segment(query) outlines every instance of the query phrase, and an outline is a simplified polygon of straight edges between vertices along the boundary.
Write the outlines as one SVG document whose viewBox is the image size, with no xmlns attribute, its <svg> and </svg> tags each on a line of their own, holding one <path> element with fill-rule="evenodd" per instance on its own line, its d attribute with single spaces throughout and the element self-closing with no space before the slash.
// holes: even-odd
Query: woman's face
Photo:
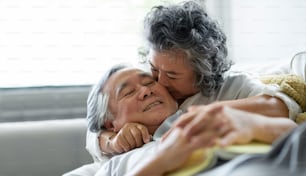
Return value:
<svg viewBox="0 0 306 176">
<path fill-rule="evenodd" d="M 176 51 L 158 52 L 150 49 L 150 62 L 152 74 L 155 79 L 161 84 L 166 87 L 169 92 L 178 102 L 182 101 L 191 96 L 199 92 L 199 88 L 195 87 L 196 76 L 191 66 L 186 58 L 186 54 L 181 51 Z"/>
</svg>

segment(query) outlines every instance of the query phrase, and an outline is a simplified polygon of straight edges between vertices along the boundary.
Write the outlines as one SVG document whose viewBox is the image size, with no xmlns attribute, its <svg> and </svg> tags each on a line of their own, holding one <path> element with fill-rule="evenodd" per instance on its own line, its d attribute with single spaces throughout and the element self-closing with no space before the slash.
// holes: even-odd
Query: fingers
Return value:
<svg viewBox="0 0 306 176">
<path fill-rule="evenodd" d="M 189 123 L 185 125 L 185 130 L 184 128 L 185 135 L 189 136 L 190 137 L 202 132 L 211 130 L 214 131 L 218 131 L 218 128 L 223 125 L 223 121 L 219 114 L 220 114 L 221 109 L 217 106 L 213 107 L 206 106 L 203 106 L 199 107 L 193 107 L 192 109 L 188 109 L 193 111 L 186 113 L 186 116 L 191 116 L 188 118 L 192 119 Z"/>
<path fill-rule="evenodd" d="M 141 133 L 142 138 L 143 142 L 143 143 L 147 143 L 151 141 L 151 135 L 150 135 L 148 130 L 145 126 L 141 125 L 138 125 L 137 127 Z"/>
<path fill-rule="evenodd" d="M 191 139 L 191 143 L 195 143 L 196 146 L 208 147 L 214 145 L 219 144 L 219 139 L 223 145 L 227 145 L 232 143 L 237 137 L 233 136 L 234 133 L 230 133 L 235 130 L 232 119 L 224 112 L 224 107 L 217 104 L 212 104 L 207 106 L 194 106 L 188 109 L 188 112 L 181 116 L 185 119 L 181 121 L 186 123 L 183 126 L 183 132 L 187 137 Z M 223 140 L 224 136 L 227 138 Z"/>
<path fill-rule="evenodd" d="M 238 136 L 237 137 L 237 133 L 233 132 L 231 132 L 229 133 L 219 140 L 218 143 L 221 147 L 224 147 L 234 144 L 234 143 Z"/>
<path fill-rule="evenodd" d="M 118 153 L 126 152 L 138 147 L 140 147 L 144 144 L 149 142 L 151 138 L 150 133 L 149 135 L 148 129 L 144 126 L 140 124 L 134 123 L 128 123 L 124 125 L 124 126 L 118 133 L 112 143 L 112 145 L 115 151 Z"/>
<path fill-rule="evenodd" d="M 214 132 L 210 131 L 207 131 L 200 133 L 195 136 L 192 136 L 190 139 L 191 143 L 197 147 L 211 147 L 217 144 L 218 138 L 219 140 L 219 135 Z"/>
<path fill-rule="evenodd" d="M 130 150 L 132 148 L 127 140 L 126 139 L 124 134 L 123 136 L 123 134 L 119 132 L 116 136 L 112 141 L 111 146 L 112 144 L 112 147 L 116 153 L 121 153 L 126 152 Z"/>
<path fill-rule="evenodd" d="M 182 115 L 181 115 L 177 121 L 171 126 L 176 127 L 184 128 L 192 119 L 191 117 L 193 116 L 190 114 L 186 114 L 186 113 Z"/>
<path fill-rule="evenodd" d="M 150 142 L 151 138 L 150 134 L 149 134 L 148 130 L 145 126 L 141 125 L 137 125 L 132 128 L 130 128 L 130 133 L 132 134 L 132 138 L 134 138 L 129 140 L 132 142 L 134 142 L 135 147 L 139 147 L 143 145 L 145 143 L 146 143 Z"/>
<path fill-rule="evenodd" d="M 196 113 L 192 112 L 189 112 L 191 113 L 186 113 L 181 115 L 178 120 L 173 123 L 171 128 L 162 136 L 161 141 L 163 141 L 167 139 L 174 129 L 179 128 L 183 128 L 192 121 L 193 115 Z"/>
</svg>

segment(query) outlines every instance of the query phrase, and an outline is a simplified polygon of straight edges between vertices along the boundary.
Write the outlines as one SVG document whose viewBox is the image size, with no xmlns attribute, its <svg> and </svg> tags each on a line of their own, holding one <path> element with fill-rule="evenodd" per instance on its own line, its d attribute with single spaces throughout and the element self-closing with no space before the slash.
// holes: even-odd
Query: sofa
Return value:
<svg viewBox="0 0 306 176">
<path fill-rule="evenodd" d="M 85 148 L 86 126 L 86 122 L 84 118 L 77 118 L 79 119 L 56 120 L 33 121 L 23 122 L 12 122 L 0 123 L 0 176 L 59 176 L 64 173 L 88 163 L 92 163 L 93 160 Z"/>
</svg>

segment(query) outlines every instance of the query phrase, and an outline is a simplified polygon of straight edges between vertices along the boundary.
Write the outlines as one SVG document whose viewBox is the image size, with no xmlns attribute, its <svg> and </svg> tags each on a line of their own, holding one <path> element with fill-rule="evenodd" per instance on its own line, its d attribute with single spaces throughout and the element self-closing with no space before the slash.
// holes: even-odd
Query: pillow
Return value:
<svg viewBox="0 0 306 176">
<path fill-rule="evenodd" d="M 303 111 L 304 112 L 306 111 L 306 84 L 304 80 L 301 76 L 292 74 L 285 74 L 281 75 L 269 75 L 263 76 L 261 77 L 261 81 L 266 84 L 275 84 L 279 85 L 281 91 L 291 97 L 299 104 Z M 306 118 L 306 113 L 300 113 L 297 117 L 296 122 L 299 123 L 303 122 Z"/>
<path fill-rule="evenodd" d="M 300 75 L 304 80 L 305 82 L 306 80 L 306 51 L 302 52 L 300 52 L 295 55 L 292 59 L 290 65 L 291 73 L 298 75 Z"/>
</svg>

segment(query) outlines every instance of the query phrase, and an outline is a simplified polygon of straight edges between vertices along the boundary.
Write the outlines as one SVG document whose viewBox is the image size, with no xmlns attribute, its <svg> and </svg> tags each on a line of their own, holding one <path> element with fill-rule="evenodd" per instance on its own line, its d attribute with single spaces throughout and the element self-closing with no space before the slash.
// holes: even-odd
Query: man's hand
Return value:
<svg viewBox="0 0 306 176">
<path fill-rule="evenodd" d="M 151 138 L 147 128 L 144 125 L 136 123 L 128 123 L 123 126 L 123 127 L 117 134 L 112 136 L 109 138 L 110 142 L 108 147 L 114 152 L 112 153 L 121 153 L 129 151 L 135 148 L 140 147 L 144 144 L 150 142 Z"/>
</svg>

